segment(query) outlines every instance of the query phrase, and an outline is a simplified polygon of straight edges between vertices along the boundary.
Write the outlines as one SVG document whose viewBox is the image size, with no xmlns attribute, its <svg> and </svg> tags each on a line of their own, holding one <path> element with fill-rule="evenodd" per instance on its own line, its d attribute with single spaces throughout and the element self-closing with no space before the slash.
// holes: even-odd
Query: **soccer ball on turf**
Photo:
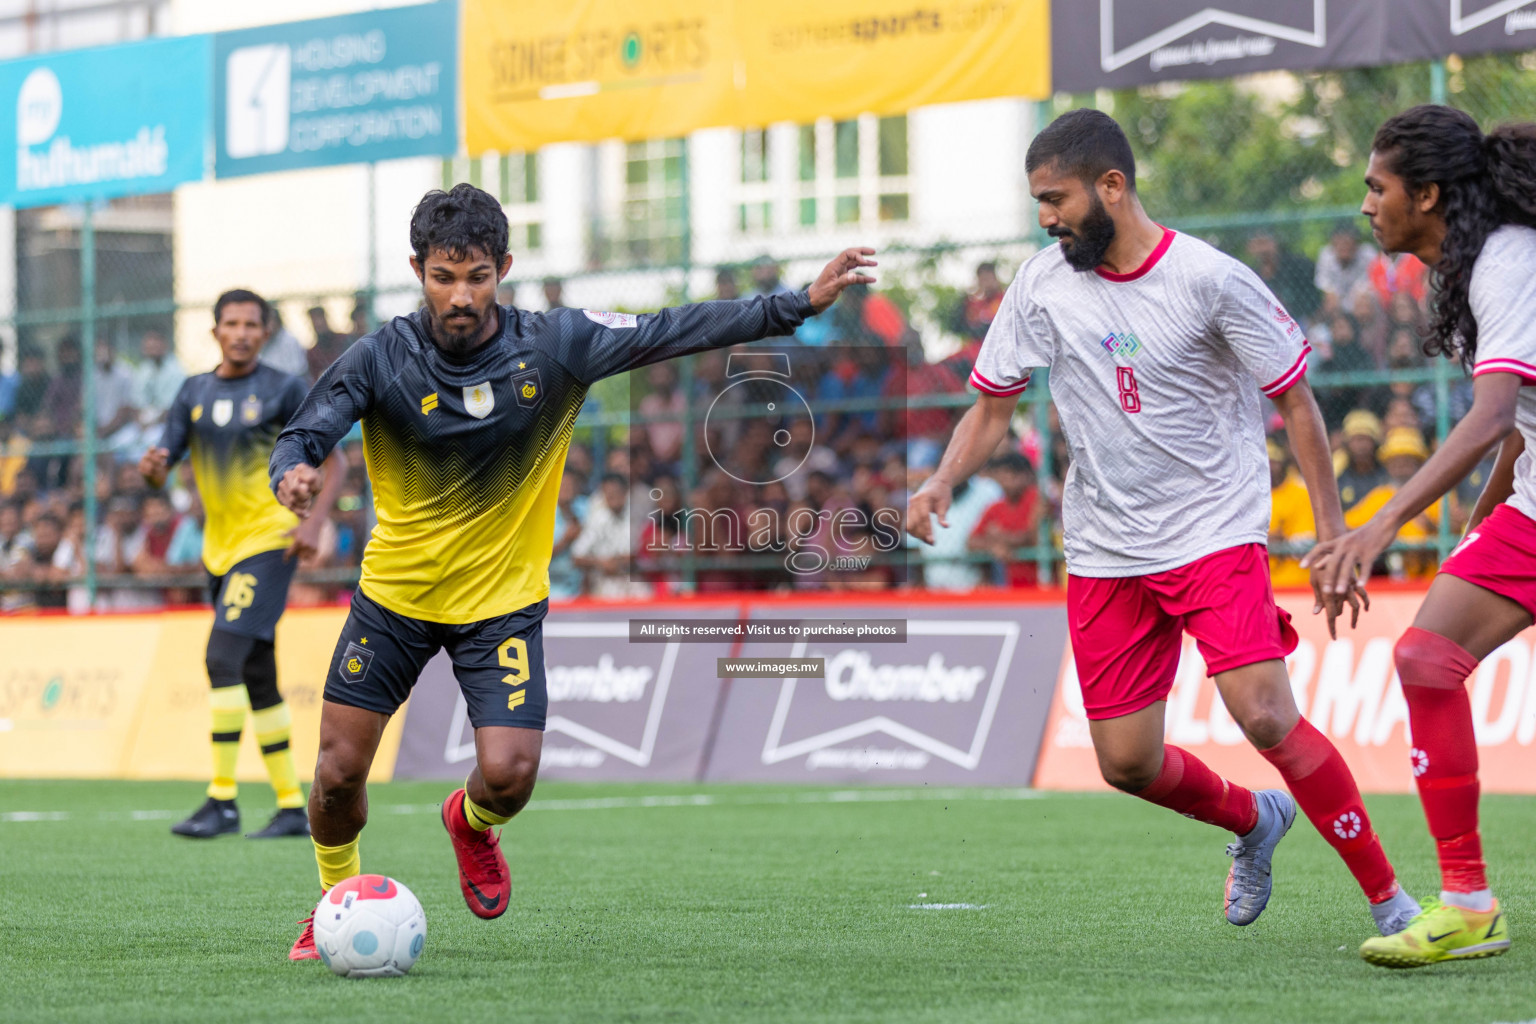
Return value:
<svg viewBox="0 0 1536 1024">
<path fill-rule="evenodd" d="M 426 929 L 424 913 L 418 900 L 405 885 L 383 875 L 367 874 L 351 877 L 331 888 L 317 904 L 313 921 L 315 944 L 323 962 L 338 975 L 353 978 L 402 976 L 412 967 L 423 949 Z"/>
</svg>

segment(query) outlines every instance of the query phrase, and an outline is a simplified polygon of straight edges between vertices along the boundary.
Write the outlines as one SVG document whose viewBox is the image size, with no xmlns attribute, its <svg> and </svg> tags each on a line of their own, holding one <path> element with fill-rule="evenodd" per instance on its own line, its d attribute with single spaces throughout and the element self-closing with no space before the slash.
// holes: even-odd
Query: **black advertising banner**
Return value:
<svg viewBox="0 0 1536 1024">
<path fill-rule="evenodd" d="M 1387 62 L 1442 57 L 1453 53 L 1467 55 L 1498 50 L 1536 49 L 1536 0 L 1394 0 L 1389 26 Z"/>
<path fill-rule="evenodd" d="M 550 704 L 539 777 L 601 781 L 759 781 L 763 782 L 1030 786 L 1066 643 L 1065 608 L 1059 605 L 955 602 L 852 605 L 765 603 L 760 605 L 680 608 L 650 605 L 604 610 L 554 610 L 543 626 Z M 463 779 L 475 758 L 473 731 L 447 656 L 440 653 L 424 670 L 408 706 L 393 777 Z M 736 625 L 729 640 L 714 626 Z"/>
<path fill-rule="evenodd" d="M 967 603 L 900 606 L 907 619 L 905 644 L 872 643 L 855 638 L 744 643 L 738 659 L 820 658 L 825 668 L 820 677 L 732 679 L 706 774 L 709 781 L 759 781 L 844 784 L 1030 785 L 1067 635 L 1064 607 Z M 888 617 L 897 609 L 889 606 L 837 609 L 849 621 Z M 756 608 L 750 618 L 794 618 L 795 607 Z M 805 606 L 797 612 L 807 618 L 825 617 L 825 607 Z"/>
<path fill-rule="evenodd" d="M 730 653 L 733 641 L 705 643 L 630 643 L 630 611 L 586 612 L 556 610 L 543 624 L 549 708 L 539 775 L 545 779 L 694 781 L 702 771 L 701 761 L 720 689 L 715 660 Z M 395 770 L 395 778 L 462 778 L 475 761 L 474 736 L 447 654 L 440 653 L 426 667 L 410 701 Z M 733 622 L 737 612 L 688 611 L 690 619 L 722 618 Z M 665 610 L 646 606 L 647 616 Z"/>
<path fill-rule="evenodd" d="M 1273 69 L 1308 70 L 1376 65 L 1498 50 L 1536 48 L 1536 0 L 1175 0 L 1052 0 L 1053 89 L 1076 92 L 1199 78 L 1220 78 Z"/>
</svg>

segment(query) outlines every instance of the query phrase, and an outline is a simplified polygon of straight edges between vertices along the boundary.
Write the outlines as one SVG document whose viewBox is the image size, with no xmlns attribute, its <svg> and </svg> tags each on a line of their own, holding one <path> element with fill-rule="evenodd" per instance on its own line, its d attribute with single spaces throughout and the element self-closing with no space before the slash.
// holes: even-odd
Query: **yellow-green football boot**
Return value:
<svg viewBox="0 0 1536 1024">
<path fill-rule="evenodd" d="M 1368 939 L 1360 947 L 1361 958 L 1374 965 L 1391 968 L 1414 968 L 1451 960 L 1491 957 L 1504 953 L 1510 946 L 1509 930 L 1496 899 L 1488 911 L 1474 911 L 1430 899 L 1421 913 L 1414 917 L 1407 927 L 1395 934 Z"/>
</svg>

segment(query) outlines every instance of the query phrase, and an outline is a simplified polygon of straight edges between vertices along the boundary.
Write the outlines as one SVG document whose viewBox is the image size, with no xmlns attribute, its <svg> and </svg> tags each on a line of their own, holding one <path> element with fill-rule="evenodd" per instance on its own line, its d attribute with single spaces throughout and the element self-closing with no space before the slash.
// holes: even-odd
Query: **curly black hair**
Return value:
<svg viewBox="0 0 1536 1024">
<path fill-rule="evenodd" d="M 467 259 L 474 250 L 498 264 L 508 252 L 509 227 L 507 218 L 499 202 L 488 193 L 462 181 L 449 191 L 433 190 L 428 192 L 413 210 L 410 228 L 410 243 L 417 260 L 424 265 L 430 250 L 437 249 L 454 261 Z"/>
<path fill-rule="evenodd" d="M 1411 108 L 1387 120 L 1376 132 L 1372 149 L 1383 158 L 1386 168 L 1402 179 L 1410 192 L 1434 182 L 1439 188 L 1438 210 L 1446 223 L 1440 261 L 1431 269 L 1436 292 L 1429 335 L 1423 346 L 1426 355 L 1456 357 L 1469 369 L 1476 359 L 1478 327 L 1470 309 L 1469 293 L 1474 266 L 1489 234 L 1507 222 L 1536 228 L 1536 124 L 1507 124 L 1485 135 L 1470 114 L 1447 106 L 1427 104 Z"/>
</svg>

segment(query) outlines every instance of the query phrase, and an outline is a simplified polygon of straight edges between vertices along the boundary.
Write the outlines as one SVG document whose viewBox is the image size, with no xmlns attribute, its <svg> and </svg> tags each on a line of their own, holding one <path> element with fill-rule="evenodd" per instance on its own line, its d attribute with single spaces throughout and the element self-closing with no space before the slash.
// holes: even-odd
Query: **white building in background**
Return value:
<svg viewBox="0 0 1536 1024">
<path fill-rule="evenodd" d="M 517 303 L 542 310 L 541 278 L 565 277 L 565 301 L 574 306 L 646 308 L 679 298 L 685 285 L 679 266 L 686 250 L 691 267 L 685 290 L 693 299 L 713 295 L 716 264 L 743 264 L 765 252 L 786 261 L 785 282 L 804 284 L 832 252 L 861 243 L 885 250 L 947 242 L 962 247 L 941 269 L 949 284 L 968 284 L 974 260 L 1001 253 L 1017 259 L 1034 227 L 1022 160 L 1035 126 L 1033 102 L 997 99 L 917 109 L 904 116 L 776 125 L 757 130 L 707 129 L 683 139 L 551 145 L 539 151 L 447 160 L 421 158 L 193 183 L 180 187 L 169 200 L 114 204 L 100 215 L 98 231 L 120 220 L 125 229 L 166 233 L 173 260 L 177 350 L 190 370 L 204 370 L 216 360 L 208 309 L 221 290 L 245 286 L 280 299 L 285 322 L 306 344 L 313 338 L 305 310 L 321 304 L 333 328 L 347 329 L 356 292 L 376 287 L 375 317 L 413 310 L 418 287 L 409 269 L 408 223 L 411 210 L 426 190 L 468 179 L 500 197 L 512 224 Z M 88 45 L 154 34 L 193 34 L 404 5 L 353 0 L 121 0 L 76 0 L 117 19 L 115 37 L 97 20 L 51 26 L 45 48 Z M 55 231 L 68 230 L 68 206 L 30 215 Z M 16 295 L 15 264 L 8 258 L 0 268 L 0 295 Z M 17 21 L 0 16 L 0 48 L 10 47 Z M 13 255 L 19 247 L 2 237 L 15 218 L 0 218 L 0 244 Z M 886 267 L 902 259 L 888 252 Z"/>
</svg>

